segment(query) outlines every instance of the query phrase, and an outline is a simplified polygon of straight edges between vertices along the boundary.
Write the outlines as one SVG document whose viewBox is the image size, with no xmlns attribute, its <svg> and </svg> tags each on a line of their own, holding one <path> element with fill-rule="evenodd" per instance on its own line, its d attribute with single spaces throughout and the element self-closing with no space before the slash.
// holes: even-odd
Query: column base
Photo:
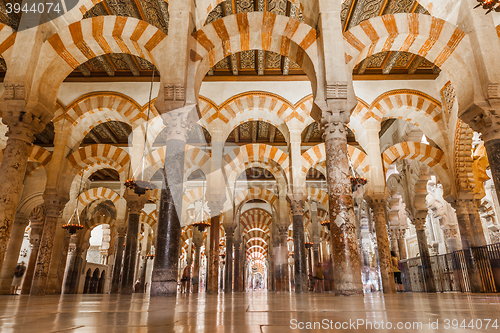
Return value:
<svg viewBox="0 0 500 333">
<path fill-rule="evenodd" d="M 364 295 L 364 292 L 359 290 L 337 290 L 336 292 L 335 290 L 335 295 L 338 296 L 360 296 Z"/>
<path fill-rule="evenodd" d="M 172 297 L 177 295 L 177 281 L 166 281 L 164 282 L 152 282 L 151 285 L 150 296 L 154 297 L 155 296 Z"/>
</svg>

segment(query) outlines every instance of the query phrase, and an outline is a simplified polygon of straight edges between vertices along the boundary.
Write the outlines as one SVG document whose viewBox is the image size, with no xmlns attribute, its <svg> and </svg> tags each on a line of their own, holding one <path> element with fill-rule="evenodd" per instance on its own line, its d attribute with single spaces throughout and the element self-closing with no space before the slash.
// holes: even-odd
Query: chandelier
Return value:
<svg viewBox="0 0 500 333">
<path fill-rule="evenodd" d="M 330 222 L 329 220 L 325 220 L 321 222 L 322 227 L 323 226 L 325 226 L 329 229 L 327 230 L 330 230 Z"/>
<path fill-rule="evenodd" d="M 312 249 L 313 243 L 313 242 L 305 242 L 305 248 L 309 250 L 311 247 Z"/>
<path fill-rule="evenodd" d="M 500 0 L 476 0 L 478 1 L 478 3 L 474 8 L 482 7 L 483 9 L 487 10 L 485 14 L 487 14 L 494 10 L 497 12 L 500 12 L 500 4 L 499 6 Z"/>
<path fill-rule="evenodd" d="M 211 224 L 208 220 L 204 220 L 204 221 L 192 223 L 194 224 L 191 224 L 195 227 L 197 227 L 200 232 L 203 232 L 206 228 L 210 226 Z"/>
</svg>

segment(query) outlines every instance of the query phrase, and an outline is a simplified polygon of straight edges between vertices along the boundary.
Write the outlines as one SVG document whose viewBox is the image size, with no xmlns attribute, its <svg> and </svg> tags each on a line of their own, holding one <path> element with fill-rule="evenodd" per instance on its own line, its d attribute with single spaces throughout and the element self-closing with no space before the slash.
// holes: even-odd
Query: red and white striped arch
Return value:
<svg viewBox="0 0 500 333">
<path fill-rule="evenodd" d="M 262 230 L 258 229 L 254 229 L 244 233 L 244 238 L 245 240 L 249 240 L 255 238 L 259 238 L 266 242 L 267 244 L 270 240 L 270 235 Z"/>
<path fill-rule="evenodd" d="M 100 225 L 106 224 L 112 227 L 115 225 L 116 220 L 108 216 L 104 216 L 100 215 L 101 216 L 97 216 L 91 219 L 86 222 L 89 229 L 90 230 Z"/>
<path fill-rule="evenodd" d="M 260 208 L 253 208 L 246 211 L 240 215 L 240 222 L 243 228 L 243 233 L 249 232 L 252 229 L 260 229 L 266 233 L 270 232 L 271 225 L 273 220 L 271 215 L 266 211 Z"/>
<path fill-rule="evenodd" d="M 125 168 L 116 162 L 110 160 L 108 161 L 101 161 L 95 162 L 86 166 L 83 170 L 84 173 L 83 176 L 84 179 L 88 179 L 92 174 L 99 170 L 106 169 L 112 169 L 118 172 L 120 178 L 120 182 L 123 183 L 126 181 L 127 176 Z M 80 176 L 82 171 L 79 172 Z"/>
<path fill-rule="evenodd" d="M 17 33 L 13 28 L 9 26 L 2 23 L 0 23 L 0 55 L 6 60 L 7 66 L 9 66 L 10 56 L 10 50 L 11 46 L 13 46 L 16 39 Z M 1 116 L 1 111 L 0 113 L 0 118 Z"/>
<path fill-rule="evenodd" d="M 243 190 L 236 195 L 235 202 L 236 207 L 245 202 L 250 200 L 259 199 L 268 202 L 273 207 L 277 199 L 275 194 L 269 190 L 257 187 L 251 187 L 253 188 Z"/>
<path fill-rule="evenodd" d="M 107 144 L 94 144 L 79 149 L 67 157 L 72 166 L 76 169 L 80 170 L 98 162 L 105 162 L 109 161 L 117 163 L 122 168 L 119 173 L 126 169 L 130 161 L 130 157 L 128 153 L 121 148 Z"/>
<path fill-rule="evenodd" d="M 42 167 L 46 167 L 50 162 L 53 154 L 44 148 L 36 145 L 32 145 L 30 153 L 28 157 L 28 161 L 30 162 L 34 162 L 35 163 L 30 163 L 32 167 L 31 170 L 27 169 L 26 172 L 26 177 L 28 177 L 34 173 L 37 170 Z"/>
<path fill-rule="evenodd" d="M 473 55 L 471 53 L 471 45 L 464 31 L 450 23 L 428 15 L 399 13 L 401 14 L 389 14 L 372 18 L 363 22 L 344 33 L 346 60 L 351 69 L 362 60 L 378 52 L 391 51 L 407 51 L 422 56 L 443 70 L 452 82 L 457 94 L 460 105 L 470 105 L 474 100 L 474 93 L 471 75 L 468 68 L 472 68 Z"/>
<path fill-rule="evenodd" d="M 96 200 L 102 199 L 111 201 L 115 203 L 120 199 L 120 195 L 111 189 L 102 187 L 93 188 L 86 191 L 80 194 L 78 198 L 79 203 L 83 205 L 83 207 Z"/>
<path fill-rule="evenodd" d="M 404 159 L 416 160 L 432 168 L 439 178 L 443 186 L 445 193 L 449 193 L 450 185 L 449 169 L 446 163 L 446 158 L 444 152 L 439 149 L 426 144 L 415 142 L 403 142 L 388 148 L 382 155 L 382 159 L 384 164 L 384 168 L 387 170 L 390 165 L 396 161 Z"/>
<path fill-rule="evenodd" d="M 271 51 L 287 57 L 296 62 L 304 70 L 315 87 L 317 82 L 316 75 L 319 63 L 317 37 L 317 31 L 310 26 L 295 19 L 267 12 L 250 12 L 227 16 L 201 28 L 194 33 L 191 42 L 190 59 L 195 64 L 194 73 L 195 71 L 194 83 L 195 91 L 189 92 L 197 95 L 203 78 L 210 68 L 229 55 L 248 50 L 260 50 Z"/>
<path fill-rule="evenodd" d="M 146 212 L 142 211 L 141 212 L 139 222 L 142 223 L 149 225 L 152 228 L 156 225 L 157 221 L 157 220 L 153 218 L 153 216 L 147 214 Z"/>
<path fill-rule="evenodd" d="M 245 247 L 247 250 L 253 247 L 254 246 L 259 246 L 263 248 L 263 249 L 267 251 L 268 249 L 268 244 L 263 239 L 259 238 L 252 238 L 254 239 L 250 239 L 245 243 Z"/>
</svg>

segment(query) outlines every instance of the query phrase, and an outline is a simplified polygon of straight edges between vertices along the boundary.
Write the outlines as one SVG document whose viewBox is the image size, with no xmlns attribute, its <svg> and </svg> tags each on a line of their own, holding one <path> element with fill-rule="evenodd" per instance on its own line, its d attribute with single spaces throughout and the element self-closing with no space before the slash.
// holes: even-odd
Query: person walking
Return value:
<svg viewBox="0 0 500 333">
<path fill-rule="evenodd" d="M 25 273 L 26 269 L 25 263 L 23 262 L 22 262 L 16 266 L 14 273 L 14 278 L 11 287 L 12 287 L 11 292 L 12 295 L 17 295 L 18 290 L 21 285 L 22 279 Z"/>
<path fill-rule="evenodd" d="M 324 288 L 324 278 L 323 271 L 321 263 L 316 263 L 316 264 L 314 267 L 314 282 L 315 280 L 314 291 L 317 292 L 323 292 Z"/>
<path fill-rule="evenodd" d="M 403 291 L 402 278 L 402 274 L 400 269 L 399 268 L 399 262 L 396 255 L 394 251 L 391 251 L 391 259 L 393 272 L 396 286 L 396 289 L 398 292 Z"/>
</svg>

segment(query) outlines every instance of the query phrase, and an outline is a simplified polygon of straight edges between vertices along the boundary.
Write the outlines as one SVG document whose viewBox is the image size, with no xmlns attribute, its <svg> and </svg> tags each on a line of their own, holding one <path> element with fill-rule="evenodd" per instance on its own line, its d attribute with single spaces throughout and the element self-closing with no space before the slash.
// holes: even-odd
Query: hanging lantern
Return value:
<svg viewBox="0 0 500 333">
<path fill-rule="evenodd" d="M 68 230 L 71 235 L 75 234 L 77 231 L 83 229 L 83 226 L 80 224 L 67 223 L 62 226 L 62 228 Z"/>
<path fill-rule="evenodd" d="M 79 230 L 83 229 L 83 225 L 80 224 L 80 217 L 78 209 L 79 205 L 79 195 L 80 197 L 82 187 L 83 179 L 84 174 L 82 169 L 82 173 L 77 199 L 77 204 L 73 213 L 66 224 L 65 224 L 61 227 L 66 230 L 72 235 L 76 233 Z"/>
<path fill-rule="evenodd" d="M 367 184 L 367 179 L 359 176 L 350 176 L 351 186 L 352 191 L 353 193 L 357 191 L 360 186 L 363 186 Z"/>
<path fill-rule="evenodd" d="M 195 228 L 196 226 L 200 232 L 202 232 L 208 227 L 212 224 L 206 220 L 205 221 L 197 222 L 196 222 L 192 224 Z"/>
<path fill-rule="evenodd" d="M 135 194 L 140 195 L 141 195 L 145 194 L 147 190 L 151 190 L 156 188 L 156 186 L 152 183 L 148 181 L 130 179 L 125 182 L 125 186 L 133 190 Z"/>
<path fill-rule="evenodd" d="M 485 14 L 487 14 L 494 10 L 496 12 L 500 12 L 500 0 L 476 0 L 479 2 L 478 3 L 474 8 L 482 7 L 483 9 L 487 10 Z"/>
<path fill-rule="evenodd" d="M 325 220 L 321 222 L 322 227 L 323 226 L 325 226 L 329 229 L 327 230 L 330 230 L 330 222 L 329 220 Z"/>
<path fill-rule="evenodd" d="M 155 255 L 156 254 L 147 254 L 146 257 L 146 259 L 152 259 L 150 260 L 154 259 Z"/>
<path fill-rule="evenodd" d="M 313 242 L 305 242 L 305 248 L 309 250 L 311 247 L 312 249 L 313 243 Z"/>
</svg>

